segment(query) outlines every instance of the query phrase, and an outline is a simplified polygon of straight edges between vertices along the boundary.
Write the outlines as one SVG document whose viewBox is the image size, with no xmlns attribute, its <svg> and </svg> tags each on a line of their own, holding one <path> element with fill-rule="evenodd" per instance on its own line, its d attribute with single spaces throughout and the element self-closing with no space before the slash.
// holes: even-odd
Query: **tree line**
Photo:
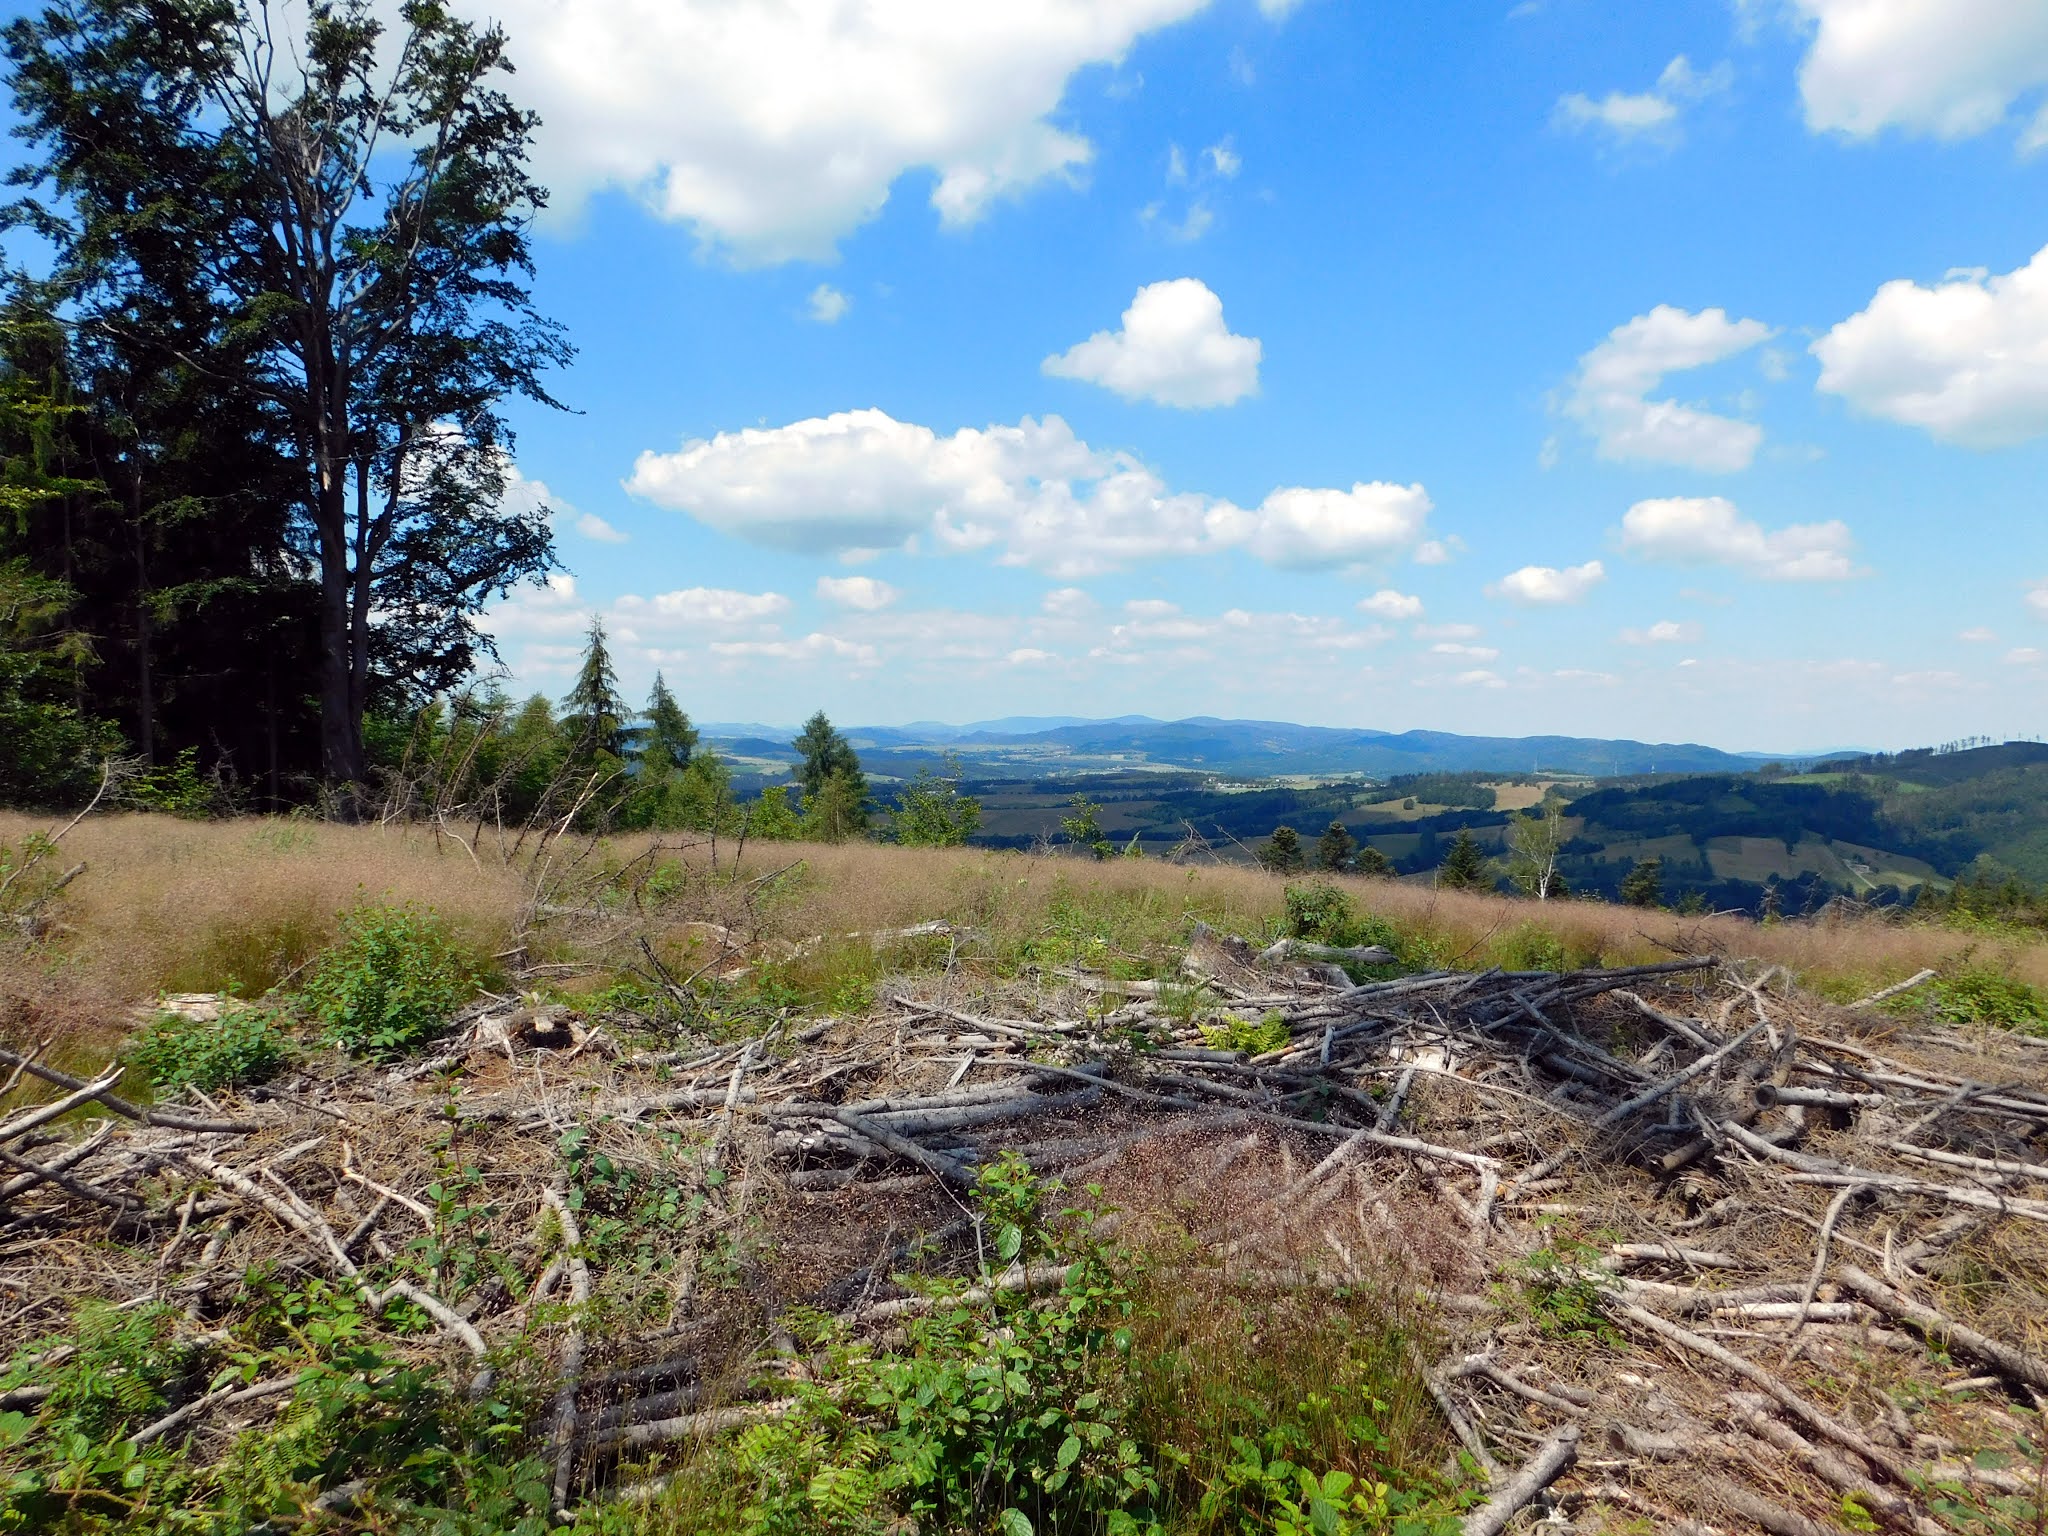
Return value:
<svg viewBox="0 0 2048 1536">
<path fill-rule="evenodd" d="M 0 792 L 20 803 L 78 797 L 108 753 L 233 777 L 271 808 L 322 797 L 346 813 L 366 796 L 377 728 L 459 688 L 494 658 L 477 618 L 487 602 L 556 565 L 547 508 L 511 502 L 513 440 L 504 409 L 517 399 L 554 407 L 545 378 L 573 355 L 562 329 L 532 305 L 529 224 L 548 199 L 527 166 L 535 119 L 504 94 L 510 68 L 503 31 L 459 21 L 437 0 L 405 0 L 388 28 L 365 0 L 327 0 L 293 16 L 263 0 L 59 0 L 0 32 L 8 87 L 26 154 L 1 217 L 10 256 L 0 300 Z"/>
</svg>

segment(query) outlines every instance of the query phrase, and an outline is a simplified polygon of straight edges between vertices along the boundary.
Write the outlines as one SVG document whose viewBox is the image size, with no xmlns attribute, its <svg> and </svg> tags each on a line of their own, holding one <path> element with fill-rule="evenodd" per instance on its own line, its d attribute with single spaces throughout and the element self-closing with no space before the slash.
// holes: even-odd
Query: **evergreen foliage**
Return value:
<svg viewBox="0 0 2048 1536">
<path fill-rule="evenodd" d="M 1306 868 L 1307 860 L 1298 832 L 1290 826 L 1283 825 L 1275 828 L 1266 846 L 1259 851 L 1258 858 L 1261 865 L 1272 872 L 1284 874 L 1297 873 Z"/>
<path fill-rule="evenodd" d="M 1369 844 L 1361 846 L 1352 860 L 1353 872 L 1370 877 L 1383 878 L 1391 877 L 1395 872 L 1392 864 L 1378 848 Z"/>
<path fill-rule="evenodd" d="M 1470 831 L 1460 829 L 1437 872 L 1437 885 L 1448 889 L 1477 890 L 1490 888 L 1493 882 L 1487 858 Z"/>
<path fill-rule="evenodd" d="M 1634 862 L 1621 881 L 1620 896 L 1624 904 L 1646 908 L 1660 907 L 1664 904 L 1663 873 L 1663 860 L 1655 856 Z"/>
<path fill-rule="evenodd" d="M 484 602 L 553 563 L 546 509 L 508 506 L 512 443 L 500 407 L 512 395 L 552 404 L 539 379 L 571 349 L 528 299 L 530 218 L 547 200 L 525 164 L 535 121 L 496 88 L 509 69 L 502 31 L 472 27 L 438 4 L 406 4 L 388 31 L 366 0 L 313 5 L 292 35 L 274 36 L 275 12 L 222 1 L 89 0 L 14 20 L 4 34 L 19 130 L 35 158 L 20 180 L 61 200 L 22 199 L 11 215 L 50 243 L 54 260 L 39 306 L 74 321 L 71 366 L 94 400 L 91 434 L 110 451 L 97 523 L 128 567 L 122 629 L 152 669 L 154 623 L 212 595 L 237 599 L 240 640 L 294 633 L 317 680 L 317 764 L 330 785 L 360 785 L 368 770 L 364 722 L 381 697 L 416 703 L 457 683 L 491 647 L 475 620 Z M 137 677 L 139 741 L 153 752 L 154 671 Z M 197 585 L 149 557 L 198 551 Z M 302 709 L 290 673 L 270 714 Z"/>
<path fill-rule="evenodd" d="M 1332 820 L 1319 839 L 1316 852 L 1317 867 L 1333 872 L 1343 872 L 1351 868 L 1358 849 L 1356 841 L 1340 821 Z"/>
<path fill-rule="evenodd" d="M 843 776 L 858 790 L 859 798 L 865 800 L 868 788 L 858 757 L 843 735 L 833 725 L 821 709 L 810 718 L 792 744 L 802 759 L 796 769 L 796 778 L 806 796 L 815 798 L 823 793 L 829 780 Z"/>
</svg>

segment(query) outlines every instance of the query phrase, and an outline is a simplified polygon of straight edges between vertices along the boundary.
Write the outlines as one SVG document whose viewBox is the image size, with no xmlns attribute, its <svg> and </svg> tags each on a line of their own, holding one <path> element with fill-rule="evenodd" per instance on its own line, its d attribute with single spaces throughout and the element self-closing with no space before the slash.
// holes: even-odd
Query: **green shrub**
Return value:
<svg viewBox="0 0 2048 1536">
<path fill-rule="evenodd" d="M 302 996 L 331 1041 L 357 1053 L 388 1058 L 408 1054 L 443 1030 L 456 1009 L 474 995 L 474 968 L 437 914 L 409 903 L 401 907 L 360 907 L 342 918 L 340 940 L 319 959 L 302 989 Z"/>
<path fill-rule="evenodd" d="M 275 1008 L 226 1002 L 217 1017 L 202 1021 L 171 1012 L 160 1013 L 134 1037 L 124 1055 L 159 1093 L 169 1094 L 190 1086 L 204 1092 L 260 1084 L 277 1075 L 292 1052 L 285 1017 Z"/>
<path fill-rule="evenodd" d="M 1985 966 L 1969 966 L 1953 977 L 1936 981 L 1932 986 L 1933 1010 L 1937 1017 L 1954 1024 L 1985 1024 L 2029 1034 L 2048 1034 L 2048 998 L 2037 988 L 2001 970 Z"/>
<path fill-rule="evenodd" d="M 1340 887 L 1321 881 L 1286 886 L 1285 895 L 1288 936 L 1334 945 L 1353 943 L 1356 915 L 1350 897 Z"/>
<path fill-rule="evenodd" d="M 1524 922 L 1494 941 L 1493 950 L 1498 963 L 1505 969 L 1522 971 L 1533 970 L 1564 971 L 1570 967 L 1563 942 L 1557 934 L 1534 920 Z"/>
<path fill-rule="evenodd" d="M 1288 1043 L 1291 1036 L 1284 1016 L 1277 1011 L 1269 1011 L 1256 1023 L 1234 1015 L 1226 1015 L 1217 1024 L 1199 1027 L 1206 1044 L 1214 1049 L 1257 1055 L 1280 1049 Z"/>
</svg>

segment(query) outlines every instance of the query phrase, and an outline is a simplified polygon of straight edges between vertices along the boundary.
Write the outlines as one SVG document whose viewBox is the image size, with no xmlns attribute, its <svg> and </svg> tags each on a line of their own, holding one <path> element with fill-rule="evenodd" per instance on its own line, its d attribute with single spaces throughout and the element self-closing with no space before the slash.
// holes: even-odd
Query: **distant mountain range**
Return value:
<svg viewBox="0 0 2048 1536">
<path fill-rule="evenodd" d="M 887 775 L 915 773 L 917 767 L 951 752 L 974 774 L 1034 776 L 1138 768 L 1206 771 L 1232 777 L 1359 774 L 1375 777 L 1431 772 L 1552 772 L 1604 776 L 1656 773 L 1747 772 L 1768 761 L 1805 762 L 1821 754 L 1732 753 L 1695 743 L 1647 743 L 1631 740 L 1561 736 L 1483 737 L 1431 731 L 1391 732 L 1201 717 L 1173 721 L 1127 715 L 1106 721 L 1064 717 L 1010 717 L 954 726 L 936 722 L 843 728 L 872 770 Z M 789 743 L 796 729 L 751 723 L 706 723 L 701 729 L 708 743 L 736 756 L 769 761 L 794 760 Z"/>
</svg>

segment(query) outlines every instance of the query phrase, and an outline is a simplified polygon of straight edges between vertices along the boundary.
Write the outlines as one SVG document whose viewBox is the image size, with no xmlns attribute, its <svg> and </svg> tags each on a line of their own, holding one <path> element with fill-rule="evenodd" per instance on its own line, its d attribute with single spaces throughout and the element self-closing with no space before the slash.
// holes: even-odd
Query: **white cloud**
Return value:
<svg viewBox="0 0 2048 1536">
<path fill-rule="evenodd" d="M 1034 665 L 1047 663 L 1057 659 L 1054 653 L 1036 647 L 1020 647 L 1010 651 L 1005 658 L 1011 665 Z"/>
<path fill-rule="evenodd" d="M 1883 285 L 1863 311 L 1839 323 L 1811 346 L 1822 365 L 1818 388 L 1840 395 L 1866 413 L 1922 429 L 1945 441 L 1980 449 L 2008 445 L 2048 432 L 2048 246 L 2025 266 L 2002 276 L 1956 270 L 1932 288 L 1902 278 Z"/>
<path fill-rule="evenodd" d="M 1582 93 L 1571 93 L 1559 98 L 1553 119 L 1560 128 L 1573 131 L 1599 130 L 1619 141 L 1675 140 L 1681 115 L 1686 107 L 1727 89 L 1732 82 L 1732 69 L 1725 62 L 1703 74 L 1694 69 L 1686 57 L 1680 54 L 1667 65 L 1650 91 L 1638 93 L 1612 92 L 1597 100 Z"/>
<path fill-rule="evenodd" d="M 1451 680 L 1455 685 L 1463 687 L 1480 687 L 1492 689 L 1506 688 L 1506 683 L 1496 672 L 1484 669 L 1473 669 L 1456 674 Z"/>
<path fill-rule="evenodd" d="M 868 612 L 878 611 L 893 604 L 900 596 L 899 590 L 888 583 L 864 575 L 843 578 L 819 577 L 815 590 L 820 597 L 845 607 Z"/>
<path fill-rule="evenodd" d="M 1466 547 L 1463 539 L 1455 534 L 1441 540 L 1434 539 L 1425 541 L 1416 547 L 1413 556 L 1415 563 L 1421 565 L 1441 565 L 1449 563 L 1458 555 L 1464 552 Z"/>
<path fill-rule="evenodd" d="M 1423 487 L 1361 482 L 1347 490 L 1282 487 L 1250 510 L 1200 493 L 1170 491 L 1154 472 L 1128 455 L 1091 449 L 1058 417 L 956 432 L 947 438 L 872 408 L 697 440 L 670 454 L 642 453 L 626 488 L 639 496 L 761 545 L 812 553 L 897 547 L 913 540 L 940 553 L 992 552 L 1002 564 L 1031 566 L 1069 580 L 1137 561 L 1244 549 L 1273 565 L 1294 569 L 1339 567 L 1387 558 L 1413 547 L 1423 534 L 1432 503 Z"/>
<path fill-rule="evenodd" d="M 1467 623 L 1445 623 L 1441 624 L 1419 624 L 1414 627 L 1413 633 L 1417 639 L 1434 640 L 1468 640 L 1476 638 L 1483 632 L 1480 626 Z"/>
<path fill-rule="evenodd" d="M 2048 619 L 2048 578 L 2044 578 L 2028 588 L 2024 601 L 2041 618 Z"/>
<path fill-rule="evenodd" d="M 2006 652 L 2002 659 L 2005 663 L 2013 665 L 2034 665 L 2048 659 L 2048 653 L 2037 647 L 2017 647 Z"/>
<path fill-rule="evenodd" d="M 701 628 L 742 626 L 771 620 L 790 610 L 790 598 L 776 592 L 755 593 L 699 586 L 647 596 L 625 595 L 615 601 L 607 613 L 613 622 L 636 633 L 678 627 Z"/>
<path fill-rule="evenodd" d="M 1702 638 L 1702 628 L 1697 622 L 1657 621 L 1644 629 L 1629 628 L 1621 631 L 1618 637 L 1621 643 L 1638 646 L 1672 643 L 1689 643 Z"/>
<path fill-rule="evenodd" d="M 1763 579 L 1786 581 L 1842 581 L 1858 574 L 1850 559 L 1854 541 L 1847 526 L 1838 520 L 1788 526 L 1771 533 L 1741 515 L 1735 505 L 1721 497 L 1693 498 L 1680 497 L 1639 501 L 1623 515 L 1621 547 L 1644 557 L 1686 563 L 1726 564 Z"/>
<path fill-rule="evenodd" d="M 1420 617 L 1425 607 L 1420 597 L 1401 593 L 1392 589 L 1382 589 L 1356 603 L 1357 610 L 1385 619 L 1404 620 Z"/>
<path fill-rule="evenodd" d="M 1228 405 L 1257 391 L 1262 344 L 1255 338 L 1231 334 L 1224 321 L 1221 299 L 1198 279 L 1182 278 L 1142 286 L 1122 316 L 1122 330 L 1098 332 L 1064 353 L 1046 358 L 1041 367 L 1046 374 L 1100 384 L 1127 399 L 1144 399 L 1185 409 Z"/>
<path fill-rule="evenodd" d="M 1462 657 L 1477 661 L 1490 661 L 1498 658 L 1500 652 L 1496 647 L 1478 646 L 1448 641 L 1435 644 L 1431 648 L 1433 654 Z"/>
<path fill-rule="evenodd" d="M 1217 176 L 1226 180 L 1235 178 L 1242 166 L 1242 158 L 1235 149 L 1231 138 L 1227 136 L 1222 140 L 1204 149 L 1203 157 Z"/>
<path fill-rule="evenodd" d="M 578 514 L 575 524 L 577 532 L 587 538 L 601 542 L 618 544 L 628 542 L 629 536 L 611 525 L 604 519 L 593 513 Z"/>
<path fill-rule="evenodd" d="M 1561 569 L 1543 566 L 1528 566 L 1511 573 L 1486 589 L 1488 595 L 1531 605 L 1554 605 L 1578 602 L 1606 578 L 1602 561 L 1594 560 L 1578 566 Z"/>
<path fill-rule="evenodd" d="M 1770 326 L 1753 319 L 1731 320 L 1720 307 L 1693 313 L 1664 304 L 1619 326 L 1583 358 L 1563 410 L 1596 437 L 1600 457 L 1671 464 L 1729 473 L 1749 466 L 1764 436 L 1759 426 L 1667 399 L 1648 398 L 1668 374 L 1722 362 L 1760 344 L 1774 334 Z"/>
<path fill-rule="evenodd" d="M 1867 138 L 1889 127 L 1955 141 L 2000 126 L 2014 104 L 2048 84 L 2048 9 L 2033 0 L 1794 0 L 1798 10 L 1813 26 L 1812 42 L 1800 69 L 1800 86 L 1809 127 Z"/>
<path fill-rule="evenodd" d="M 825 283 L 820 283 L 810 294 L 808 300 L 809 311 L 812 319 L 821 324 L 832 325 L 842 318 L 850 307 L 851 301 L 844 293 Z"/>
<path fill-rule="evenodd" d="M 1978 626 L 1961 631 L 1956 638 L 1963 642 L 1976 644 L 1995 643 L 1999 637 L 1988 627 Z M 2044 608 L 2048 608 L 2048 604 L 2044 604 Z"/>
<path fill-rule="evenodd" d="M 1200 11 L 1208 0 L 1015 0 L 1000 6 L 909 4 L 734 4 L 718 0 L 460 0 L 460 10 L 505 23 L 519 68 L 517 100 L 539 113 L 535 168 L 571 214 L 598 188 L 625 188 L 660 216 L 692 224 L 705 239 L 751 261 L 824 256 L 842 236 L 879 212 L 899 176 L 923 167 L 937 174 L 931 202 L 947 225 L 971 223 L 996 200 L 1085 168 L 1094 152 L 1087 140 L 1050 120 L 1076 71 L 1090 64 L 1117 62 L 1140 36 Z"/>
<path fill-rule="evenodd" d="M 708 648 L 715 656 L 731 659 L 757 658 L 808 662 L 824 660 L 842 660 L 851 662 L 857 667 L 872 667 L 879 664 L 880 653 L 876 646 L 849 641 L 841 637 L 819 632 L 814 632 L 798 640 L 778 639 L 712 642 Z"/>
<path fill-rule="evenodd" d="M 1095 611 L 1097 604 L 1091 595 L 1084 590 L 1076 587 L 1061 587 L 1047 592 L 1041 602 L 1042 611 L 1049 616 L 1064 618 L 1083 618 Z"/>
<path fill-rule="evenodd" d="M 1419 483 L 1406 486 L 1378 482 L 1355 484 L 1350 490 L 1285 488 L 1269 493 L 1255 513 L 1236 515 L 1250 529 L 1245 541 L 1252 552 L 1271 564 L 1285 568 L 1306 569 L 1349 565 L 1380 558 L 1413 545 L 1422 532 L 1432 504 Z"/>
</svg>

